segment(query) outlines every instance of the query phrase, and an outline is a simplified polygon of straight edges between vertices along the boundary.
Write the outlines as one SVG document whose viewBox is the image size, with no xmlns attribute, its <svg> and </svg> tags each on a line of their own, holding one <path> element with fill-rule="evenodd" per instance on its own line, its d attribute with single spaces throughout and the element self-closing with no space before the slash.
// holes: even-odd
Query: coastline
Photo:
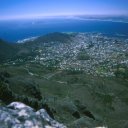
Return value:
<svg viewBox="0 0 128 128">
<path fill-rule="evenodd" d="M 124 23 L 128 24 L 128 21 L 123 21 L 115 20 L 107 19 L 103 19 L 91 18 L 82 18 L 78 17 L 74 17 L 71 19 L 81 20 L 85 20 L 85 21 L 89 20 L 94 21 L 102 21 L 109 22 L 120 23 Z"/>
</svg>

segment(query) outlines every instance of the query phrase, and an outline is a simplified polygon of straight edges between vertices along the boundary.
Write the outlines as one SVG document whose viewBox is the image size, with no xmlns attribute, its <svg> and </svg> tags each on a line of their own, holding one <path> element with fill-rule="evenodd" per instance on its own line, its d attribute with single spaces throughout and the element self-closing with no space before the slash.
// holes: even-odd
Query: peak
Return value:
<svg viewBox="0 0 128 128">
<path fill-rule="evenodd" d="M 56 32 L 54 33 L 52 33 L 41 36 L 34 41 L 41 42 L 60 42 L 65 43 L 70 41 L 71 39 L 69 35 L 70 34 Z"/>
</svg>

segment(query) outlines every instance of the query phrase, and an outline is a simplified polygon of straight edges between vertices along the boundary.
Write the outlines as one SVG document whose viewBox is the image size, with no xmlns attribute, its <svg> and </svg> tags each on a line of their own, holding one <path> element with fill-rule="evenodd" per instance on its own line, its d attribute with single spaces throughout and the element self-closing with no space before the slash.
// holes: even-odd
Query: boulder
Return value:
<svg viewBox="0 0 128 128">
<path fill-rule="evenodd" d="M 34 109 L 20 102 L 13 102 L 7 106 L 1 106 L 0 109 L 0 124 L 1 128 L 67 128 L 66 126 L 58 122 L 49 116 L 45 109 L 41 109 L 37 111 Z"/>
</svg>

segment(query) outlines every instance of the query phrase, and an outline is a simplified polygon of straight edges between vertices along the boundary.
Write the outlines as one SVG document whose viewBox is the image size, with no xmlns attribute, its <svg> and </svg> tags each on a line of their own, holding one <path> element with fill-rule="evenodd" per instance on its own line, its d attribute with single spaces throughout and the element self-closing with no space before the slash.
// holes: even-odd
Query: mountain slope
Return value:
<svg viewBox="0 0 128 128">
<path fill-rule="evenodd" d="M 55 42 L 63 42 L 61 43 L 69 42 L 71 40 L 70 35 L 69 35 L 65 33 L 64 33 L 54 32 L 56 33 L 51 33 L 44 36 L 42 36 L 36 39 L 35 41 L 38 42 L 42 41 L 45 42 L 52 42 L 50 41 Z"/>
<path fill-rule="evenodd" d="M 10 44 L 6 42 L 1 39 L 0 40 L 0 62 L 6 61 L 5 60 L 13 57 L 17 51 L 17 50 L 14 45 Z"/>
<path fill-rule="evenodd" d="M 17 44 L 17 46 L 16 46 L 18 50 L 17 54 L 16 54 L 17 56 L 16 57 L 20 58 L 20 56 L 23 60 L 23 58 L 27 59 L 29 58 L 33 59 L 37 56 L 40 55 L 39 50 L 43 50 L 42 49 L 46 52 L 47 52 L 47 48 L 49 47 L 53 47 L 51 46 L 55 47 L 60 45 L 61 44 L 68 44 L 66 45 L 70 44 L 71 41 L 72 43 L 72 35 L 66 34 L 67 33 L 62 33 L 54 32 L 56 33 L 52 33 L 38 37 L 33 40 L 28 40 L 25 42 L 21 44 Z"/>
<path fill-rule="evenodd" d="M 71 40 L 71 36 L 69 35 L 68 34 L 55 32 L 56 33 L 52 33 L 45 35 L 39 37 L 34 40 L 28 40 L 24 43 L 20 44 L 12 44 L 14 45 L 7 43 L 7 42 L 0 39 L 0 61 L 2 62 L 6 61 L 6 60 L 11 58 L 12 59 L 15 55 L 15 59 L 20 58 L 26 58 L 30 57 L 31 58 L 35 57 L 38 53 L 34 52 L 41 47 L 43 47 L 45 43 L 48 45 L 52 45 L 50 44 L 54 42 L 54 44 L 57 43 L 69 43 Z"/>
<path fill-rule="evenodd" d="M 35 47 L 42 46 L 42 44 L 47 43 L 48 44 L 52 42 L 67 43 L 71 42 L 72 38 L 71 40 L 71 35 L 65 33 L 53 32 L 55 33 L 50 33 L 39 37 L 34 40 L 27 41 L 24 43 L 20 45 L 23 47 L 24 47 L 24 46 L 28 48 L 29 48 L 32 47 L 30 48 Z"/>
<path fill-rule="evenodd" d="M 85 128 L 85 126 L 92 128 L 100 126 L 105 126 L 111 128 L 117 128 L 128 127 L 128 116 L 128 78 L 127 74 L 128 68 L 128 53 L 127 55 L 128 47 L 128 40 L 122 39 L 117 39 L 104 36 L 100 34 L 90 33 L 76 33 L 72 34 L 58 33 L 52 33 L 39 37 L 32 41 L 28 40 L 22 44 L 15 44 L 15 46 L 10 46 L 17 49 L 15 56 L 11 61 L 8 61 L 8 65 L 0 64 L 1 78 L 0 76 L 1 81 L 0 85 L 1 93 L 0 99 L 5 103 L 10 100 L 15 101 L 19 101 L 37 109 L 38 105 L 42 107 L 42 104 L 45 105 L 47 111 L 53 114 L 54 118 L 60 122 L 62 122 L 70 128 L 76 128 L 78 127 Z M 12 49 L 4 41 L 1 45 L 4 54 L 5 54 L 4 49 L 8 48 Z M 14 54 L 11 53 L 13 58 Z"/>
</svg>

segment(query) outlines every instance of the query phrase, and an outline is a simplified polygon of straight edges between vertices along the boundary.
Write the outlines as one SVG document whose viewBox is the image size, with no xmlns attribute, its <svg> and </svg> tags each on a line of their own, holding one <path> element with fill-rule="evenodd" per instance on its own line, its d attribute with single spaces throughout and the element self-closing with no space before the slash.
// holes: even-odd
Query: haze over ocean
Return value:
<svg viewBox="0 0 128 128">
<path fill-rule="evenodd" d="M 1 21 L 0 24 L 0 38 L 11 42 L 15 42 L 22 39 L 31 37 L 36 36 L 38 36 L 53 32 L 97 32 L 106 34 L 110 36 L 119 36 L 126 38 L 124 37 L 128 37 L 128 23 L 118 22 L 105 21 L 89 20 L 68 19 L 62 18 L 61 19 L 57 18 L 51 18 L 53 19 L 27 20 L 22 20 L 16 21 L 18 20 L 5 21 Z"/>
<path fill-rule="evenodd" d="M 39 1 L 33 0 L 1 0 L 0 3 L 0 38 L 4 39 L 5 40 L 14 42 L 21 39 L 28 38 L 34 36 L 38 36 L 51 32 L 97 32 L 106 33 L 110 35 L 116 34 L 117 35 L 121 34 L 124 37 L 128 35 L 128 24 L 126 23 L 113 22 L 107 21 L 88 20 L 84 20 L 73 18 L 77 15 L 81 16 L 85 15 L 90 16 L 94 15 L 97 16 L 123 16 L 127 17 L 128 13 L 128 0 L 60 0 L 37 0 Z M 63 17 L 67 17 L 65 18 L 61 18 Z"/>
</svg>

